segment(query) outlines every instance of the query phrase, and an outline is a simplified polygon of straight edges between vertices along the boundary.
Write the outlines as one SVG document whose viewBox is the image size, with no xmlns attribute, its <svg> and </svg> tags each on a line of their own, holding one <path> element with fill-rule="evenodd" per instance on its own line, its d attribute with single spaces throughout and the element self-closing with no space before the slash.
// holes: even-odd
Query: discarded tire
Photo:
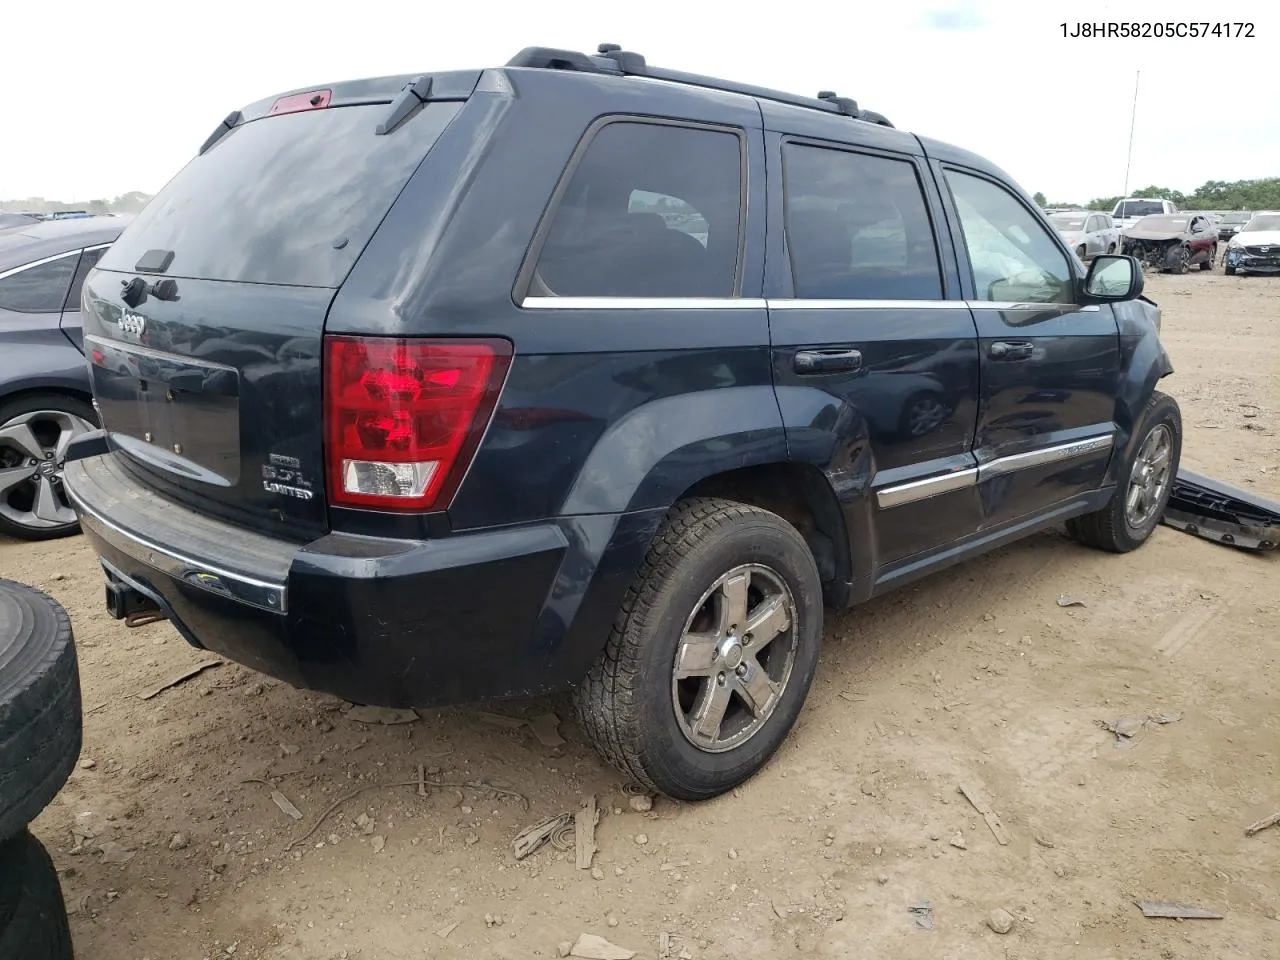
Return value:
<svg viewBox="0 0 1280 960">
<path fill-rule="evenodd" d="M 49 855 L 37 839 L 25 830 L 16 836 L 0 843 L 0 960 L 72 960 L 73 952 L 65 907 L 57 874 Z"/>
<path fill-rule="evenodd" d="M 72 629 L 66 613 L 56 601 L 32 587 L 0 579 L 0 840 L 19 836 L 61 789 L 78 758 L 83 738 L 79 679 Z"/>
</svg>

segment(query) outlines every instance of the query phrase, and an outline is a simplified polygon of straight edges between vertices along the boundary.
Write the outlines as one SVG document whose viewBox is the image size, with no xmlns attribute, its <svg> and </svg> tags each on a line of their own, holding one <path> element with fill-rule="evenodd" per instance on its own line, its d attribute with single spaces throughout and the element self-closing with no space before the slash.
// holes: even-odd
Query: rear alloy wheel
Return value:
<svg viewBox="0 0 1280 960">
<path fill-rule="evenodd" d="M 574 696 L 580 721 L 598 751 L 622 773 L 648 789 L 684 800 L 704 800 L 733 788 L 763 767 L 796 722 L 816 669 L 822 629 L 822 592 L 816 563 L 802 535 L 781 517 L 757 507 L 722 499 L 691 499 L 676 505 L 653 540 L 647 556 L 625 600 L 605 649 Z"/>
<path fill-rule="evenodd" d="M 683 734 L 694 746 L 711 753 L 724 752 L 744 743 L 761 730 L 774 711 L 794 667 L 797 642 L 790 625 L 796 620 L 796 607 L 790 591 L 776 572 L 763 565 L 745 564 L 725 572 L 699 600 L 681 635 L 672 669 L 672 703 Z"/>
<path fill-rule="evenodd" d="M 63 469 L 68 448 L 75 438 L 93 429 L 93 411 L 87 404 L 69 397 L 50 395 L 26 398 L 0 406 L 0 532 L 22 539 L 39 540 L 64 536 L 78 532 L 78 520 L 62 482 Z"/>
</svg>

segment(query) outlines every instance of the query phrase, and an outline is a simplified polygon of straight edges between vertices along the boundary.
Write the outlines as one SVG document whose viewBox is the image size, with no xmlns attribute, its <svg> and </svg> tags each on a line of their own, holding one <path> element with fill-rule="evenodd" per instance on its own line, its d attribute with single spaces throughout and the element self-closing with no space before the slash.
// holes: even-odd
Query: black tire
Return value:
<svg viewBox="0 0 1280 960">
<path fill-rule="evenodd" d="M 1209 271 L 1213 269 L 1214 264 L 1214 260 L 1211 256 L 1211 258 L 1199 264 L 1199 269 L 1202 271 Z"/>
<path fill-rule="evenodd" d="M 15 837 L 0 843 L 0 960 L 73 960 L 73 949 L 63 895 L 55 868 L 46 850 L 30 833 L 24 831 Z"/>
<path fill-rule="evenodd" d="M 1108 245 L 1106 252 L 1109 256 L 1116 252 L 1116 244 L 1112 243 Z"/>
<path fill-rule="evenodd" d="M 1226 265 L 1224 268 L 1224 272 L 1226 276 L 1231 276 L 1236 274 L 1236 268 L 1232 266 Z"/>
<path fill-rule="evenodd" d="M 730 790 L 763 767 L 787 735 L 801 711 L 818 662 L 823 616 L 821 584 L 815 560 L 800 533 L 779 516 L 756 507 L 721 499 L 690 499 L 675 506 L 652 542 L 644 562 L 624 600 L 602 654 L 574 695 L 579 719 L 599 753 L 619 771 L 649 789 L 683 800 L 703 800 Z M 729 662 L 716 678 L 707 674 L 702 692 L 714 694 L 714 685 L 732 690 L 723 696 L 743 718 L 750 712 L 738 677 L 773 677 L 775 649 L 791 664 L 780 689 L 769 697 L 770 711 L 746 723 L 759 725 L 741 742 L 715 753 L 696 745 L 676 711 L 682 709 L 674 667 L 686 625 L 696 621 L 712 586 L 744 565 L 756 565 L 745 582 L 754 586 L 756 575 L 779 589 L 776 595 L 793 613 L 772 641 L 768 640 L 745 661 L 752 635 L 742 629 L 743 646 L 736 651 L 737 672 Z M 763 609 L 763 601 L 753 608 L 744 592 L 744 612 Z"/>
<path fill-rule="evenodd" d="M 1116 491 L 1108 505 L 1100 510 L 1068 521 L 1067 530 L 1074 538 L 1085 545 L 1115 553 L 1130 552 L 1145 543 L 1159 523 L 1170 495 L 1180 460 L 1182 433 L 1180 410 L 1176 400 L 1156 390 L 1150 399 L 1135 433 L 1136 441 L 1117 478 Z M 1167 478 L 1154 503 L 1144 514 L 1142 521 L 1136 524 L 1130 522 L 1126 508 L 1132 478 L 1144 444 L 1153 433 L 1162 428 L 1169 430 L 1171 445 Z"/>
<path fill-rule="evenodd" d="M 50 478 L 58 511 L 67 513 L 67 521 L 50 525 L 32 514 L 24 520 L 18 519 L 31 511 L 36 487 L 43 470 L 33 471 L 33 479 L 10 487 L 0 495 L 0 533 L 19 539 L 35 541 L 52 539 L 78 534 L 80 528 L 61 485 L 62 462 L 54 462 L 56 476 Z M 26 395 L 0 404 L 0 429 L 26 416 L 45 413 L 67 420 L 74 417 L 92 427 L 97 424 L 97 415 L 90 404 L 73 396 L 56 393 L 40 393 Z M 0 440 L 0 470 L 26 463 L 16 445 Z M 42 418 L 39 432 L 46 435 L 37 437 L 47 449 L 49 424 L 54 422 L 48 418 Z M 14 515 L 6 517 L 6 510 Z"/>
<path fill-rule="evenodd" d="M 0 839 L 19 835 L 58 793 L 76 763 L 82 744 L 81 694 L 72 629 L 66 612 L 51 598 L 32 587 L 0 579 Z"/>
</svg>

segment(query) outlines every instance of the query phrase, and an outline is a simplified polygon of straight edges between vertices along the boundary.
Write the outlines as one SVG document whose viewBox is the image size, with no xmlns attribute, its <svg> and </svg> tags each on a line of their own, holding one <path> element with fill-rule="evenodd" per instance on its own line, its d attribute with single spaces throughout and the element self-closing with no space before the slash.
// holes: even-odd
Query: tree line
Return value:
<svg viewBox="0 0 1280 960">
<path fill-rule="evenodd" d="M 46 214 L 62 211 L 85 211 L 99 215 L 114 213 L 138 213 L 151 198 L 150 195 L 137 191 L 132 191 L 111 199 L 97 199 L 80 202 L 71 202 L 47 199 L 42 197 L 33 197 L 11 200 L 0 200 L 0 212 L 11 213 L 29 212 Z"/>
<path fill-rule="evenodd" d="M 1224 211 L 1241 210 L 1280 210 L 1280 177 L 1253 180 L 1225 181 L 1208 181 L 1189 194 L 1166 187 L 1150 186 L 1131 192 L 1130 197 L 1171 200 L 1179 209 Z M 1037 192 L 1033 199 L 1043 207 L 1082 209 L 1111 211 L 1123 197 L 1119 196 L 1093 198 L 1087 204 L 1070 203 L 1049 203 L 1042 193 Z"/>
</svg>

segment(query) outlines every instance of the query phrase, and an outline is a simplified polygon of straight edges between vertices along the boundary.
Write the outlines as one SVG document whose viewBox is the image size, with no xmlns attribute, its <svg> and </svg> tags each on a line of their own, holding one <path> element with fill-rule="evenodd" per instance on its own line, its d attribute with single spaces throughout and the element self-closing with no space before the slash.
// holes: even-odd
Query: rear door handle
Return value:
<svg viewBox="0 0 1280 960">
<path fill-rule="evenodd" d="M 990 344 L 989 355 L 993 360 L 1004 361 L 1020 361 L 1032 359 L 1033 354 L 1033 345 L 1028 342 L 1018 341 L 1014 342 L 1004 341 L 997 341 Z"/>
<path fill-rule="evenodd" d="M 800 350 L 794 355 L 793 368 L 797 374 L 815 374 L 856 371 L 862 367 L 862 356 L 860 350 L 848 348 L 835 348 L 831 349 Z"/>
</svg>

